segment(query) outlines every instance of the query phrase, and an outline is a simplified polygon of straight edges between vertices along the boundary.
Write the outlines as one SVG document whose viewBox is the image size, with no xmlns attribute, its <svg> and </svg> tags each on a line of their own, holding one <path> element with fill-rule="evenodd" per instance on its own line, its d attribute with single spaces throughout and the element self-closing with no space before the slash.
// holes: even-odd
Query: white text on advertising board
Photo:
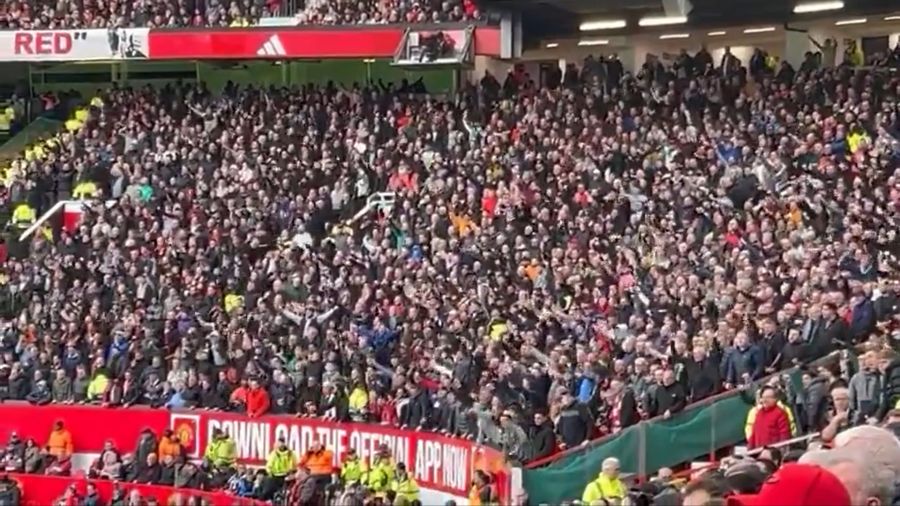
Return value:
<svg viewBox="0 0 900 506">
<path fill-rule="evenodd" d="M 348 449 L 353 447 L 362 459 L 369 460 L 383 443 L 390 448 L 395 462 L 405 462 L 416 479 L 426 484 L 432 484 L 460 491 L 466 491 L 468 486 L 467 470 L 470 464 L 469 450 L 464 444 L 453 444 L 416 437 L 400 436 L 366 431 L 327 427 L 313 427 L 305 425 L 249 421 L 223 420 L 208 420 L 205 441 L 211 440 L 213 430 L 219 429 L 231 435 L 235 441 L 239 460 L 251 464 L 264 462 L 278 438 L 284 437 L 292 450 L 301 456 L 316 441 L 322 441 L 334 454 L 334 466 L 339 466 Z"/>
</svg>

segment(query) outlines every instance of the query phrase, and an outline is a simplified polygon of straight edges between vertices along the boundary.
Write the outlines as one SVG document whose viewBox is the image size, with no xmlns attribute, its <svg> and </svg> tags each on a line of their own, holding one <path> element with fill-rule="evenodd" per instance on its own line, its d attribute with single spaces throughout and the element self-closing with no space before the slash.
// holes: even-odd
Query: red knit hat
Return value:
<svg viewBox="0 0 900 506">
<path fill-rule="evenodd" d="M 844 486 L 836 476 L 827 470 L 818 466 L 806 464 L 786 464 L 764 483 L 759 493 L 754 495 L 739 495 L 728 498 L 728 506 L 852 506 L 849 494 Z"/>
</svg>

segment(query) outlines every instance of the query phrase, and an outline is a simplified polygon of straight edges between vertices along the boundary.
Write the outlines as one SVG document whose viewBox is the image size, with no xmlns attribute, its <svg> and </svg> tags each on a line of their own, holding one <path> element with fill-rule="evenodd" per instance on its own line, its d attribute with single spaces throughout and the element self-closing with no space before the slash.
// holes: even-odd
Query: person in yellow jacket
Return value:
<svg viewBox="0 0 900 506">
<path fill-rule="evenodd" d="M 868 144 L 872 141 L 865 130 L 859 129 L 854 129 L 847 137 L 847 144 L 848 148 L 851 153 L 856 153 L 857 151 L 863 143 Z"/>
<path fill-rule="evenodd" d="M 411 503 L 419 499 L 419 487 L 415 479 L 408 474 L 404 463 L 397 463 L 395 475 L 390 484 L 390 490 L 394 492 L 397 499 L 402 498 Z"/>
<path fill-rule="evenodd" d="M 349 414 L 352 421 L 359 422 L 367 422 L 369 395 L 365 388 L 365 385 L 361 382 L 357 382 L 354 387 L 348 398 L 348 402 Z"/>
<path fill-rule="evenodd" d="M 286 477 L 295 471 L 297 467 L 297 456 L 287 445 L 284 436 L 278 438 L 276 448 L 269 453 L 266 463 L 266 470 L 268 477 L 263 495 L 266 500 L 271 499 L 279 489 L 281 489 L 284 485 Z"/>
<path fill-rule="evenodd" d="M 37 219 L 37 214 L 35 209 L 26 203 L 21 203 L 14 208 L 11 219 L 12 225 L 19 229 L 26 229 L 32 225 Z"/>
<path fill-rule="evenodd" d="M 388 489 L 391 479 L 395 473 L 395 466 L 390 456 L 390 451 L 386 445 L 381 445 L 378 453 L 373 458 L 368 468 L 364 470 L 365 479 L 364 484 L 377 495 L 379 494 L 383 495 Z"/>
<path fill-rule="evenodd" d="M 753 427 L 760 404 L 758 400 L 757 404 L 752 407 L 748 413 L 745 424 L 745 437 L 749 440 L 752 433 Z M 795 419 L 792 410 L 787 407 L 782 401 L 778 400 L 776 406 L 784 411 L 788 419 L 790 426 L 790 431 L 792 435 L 798 435 Z"/>
<path fill-rule="evenodd" d="M 87 399 L 90 401 L 97 401 L 101 400 L 106 392 L 109 385 L 109 379 L 105 371 L 101 368 L 96 371 L 88 385 L 87 393 Z"/>
<path fill-rule="evenodd" d="M 78 183 L 74 188 L 72 194 L 75 199 L 89 199 L 95 197 L 98 189 L 96 184 L 94 182 L 87 180 Z"/>
<path fill-rule="evenodd" d="M 606 459 L 602 462 L 601 471 L 598 478 L 588 484 L 585 489 L 582 496 L 582 502 L 589 504 L 602 500 L 609 501 L 613 500 L 620 501 L 627 496 L 627 489 L 623 482 L 619 479 L 620 463 L 618 459 L 611 457 Z"/>
<path fill-rule="evenodd" d="M 297 466 L 297 459 L 296 454 L 287 446 L 284 436 L 278 438 L 277 444 L 276 448 L 271 451 L 267 458 L 266 466 L 266 470 L 269 476 L 274 477 L 283 478 L 294 471 Z"/>
<path fill-rule="evenodd" d="M 236 446 L 234 440 L 220 429 L 216 428 L 213 432 L 212 440 L 207 443 L 207 447 L 204 453 L 204 458 L 213 469 L 226 469 L 234 467 L 236 460 Z"/>
<path fill-rule="evenodd" d="M 224 309 L 227 314 L 231 314 L 233 312 L 237 309 L 243 306 L 244 302 L 244 297 L 240 295 L 233 293 L 227 293 L 224 298 Z"/>
<path fill-rule="evenodd" d="M 343 486 L 347 487 L 361 484 L 366 471 L 363 463 L 354 449 L 350 448 L 347 453 L 346 457 L 340 468 L 340 479 Z"/>
</svg>

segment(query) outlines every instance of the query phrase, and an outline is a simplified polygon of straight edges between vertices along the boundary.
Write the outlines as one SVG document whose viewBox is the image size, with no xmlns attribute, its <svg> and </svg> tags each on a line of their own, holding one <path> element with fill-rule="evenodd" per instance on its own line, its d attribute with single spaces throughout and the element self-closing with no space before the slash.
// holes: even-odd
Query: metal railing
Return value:
<svg viewBox="0 0 900 506">
<path fill-rule="evenodd" d="M 615 433 L 598 438 L 578 447 L 570 449 L 525 464 L 525 469 L 533 469 L 549 465 L 556 461 L 588 452 L 616 438 L 619 433 Z M 681 413 L 715 405 L 719 402 L 740 395 L 747 395 L 748 389 L 744 388 L 722 392 L 691 404 Z M 840 359 L 840 352 L 834 352 L 811 363 L 814 366 L 820 366 Z M 756 381 L 751 387 L 755 385 L 764 385 L 773 378 L 781 376 L 798 368 L 794 367 L 787 370 L 777 372 Z M 639 422 L 639 424 L 651 424 L 666 421 L 663 415 Z M 710 448 L 710 454 L 714 454 L 720 448 Z M 714 440 L 713 434 L 709 440 Z"/>
</svg>

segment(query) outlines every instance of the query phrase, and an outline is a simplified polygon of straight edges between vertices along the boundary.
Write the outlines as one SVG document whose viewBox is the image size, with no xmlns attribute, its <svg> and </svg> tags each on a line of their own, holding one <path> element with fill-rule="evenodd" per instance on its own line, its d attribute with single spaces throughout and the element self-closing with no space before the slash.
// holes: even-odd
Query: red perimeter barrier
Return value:
<svg viewBox="0 0 900 506">
<path fill-rule="evenodd" d="M 191 30 L 150 30 L 148 38 L 147 58 L 164 60 L 173 59 L 251 59 L 388 58 L 393 56 L 404 34 L 404 27 L 386 26 L 361 29 L 328 29 L 301 27 Z M 474 33 L 474 49 L 476 54 L 496 57 L 501 55 L 501 30 L 495 27 L 477 27 Z"/>
<path fill-rule="evenodd" d="M 99 495 L 104 503 L 108 503 L 112 497 L 114 487 L 112 481 L 88 480 L 83 477 L 66 477 L 13 473 L 8 475 L 19 483 L 22 494 L 22 505 L 27 506 L 43 506 L 55 504 L 56 500 L 63 496 L 70 485 L 75 484 L 79 495 L 84 498 L 88 481 L 95 484 Z M 178 489 L 173 487 L 124 483 L 120 486 L 128 493 L 137 489 L 145 500 L 150 497 L 155 497 L 160 505 L 167 505 L 170 497 L 177 494 L 185 497 L 196 496 L 201 497 L 213 505 L 244 506 L 263 506 L 268 503 L 260 501 L 238 497 L 219 492 L 206 492 L 184 489 Z"/>
<path fill-rule="evenodd" d="M 404 462 L 421 487 L 458 497 L 467 498 L 475 469 L 487 471 L 494 477 L 501 503 L 509 503 L 511 471 L 502 454 L 496 450 L 477 445 L 471 441 L 432 433 L 406 430 L 371 424 L 341 423 L 279 415 L 251 418 L 241 414 L 206 411 L 172 411 L 144 408 L 110 408 L 76 405 L 50 405 L 37 407 L 28 404 L 6 403 L 0 406 L 0 441 L 5 441 L 13 431 L 23 439 L 32 438 L 41 446 L 45 443 L 55 421 L 62 420 L 71 433 L 76 453 L 100 453 L 106 440 L 110 440 L 123 452 L 133 451 L 142 430 L 149 429 L 158 434 L 169 428 L 175 430 L 190 457 L 201 458 L 213 430 L 220 429 L 232 435 L 236 443 L 239 463 L 258 466 L 262 465 L 279 437 L 284 436 L 288 444 L 298 455 L 302 455 L 315 441 L 322 441 L 334 454 L 334 465 L 339 467 L 349 448 L 354 448 L 363 460 L 369 458 L 382 443 L 391 449 L 395 462 Z"/>
</svg>

